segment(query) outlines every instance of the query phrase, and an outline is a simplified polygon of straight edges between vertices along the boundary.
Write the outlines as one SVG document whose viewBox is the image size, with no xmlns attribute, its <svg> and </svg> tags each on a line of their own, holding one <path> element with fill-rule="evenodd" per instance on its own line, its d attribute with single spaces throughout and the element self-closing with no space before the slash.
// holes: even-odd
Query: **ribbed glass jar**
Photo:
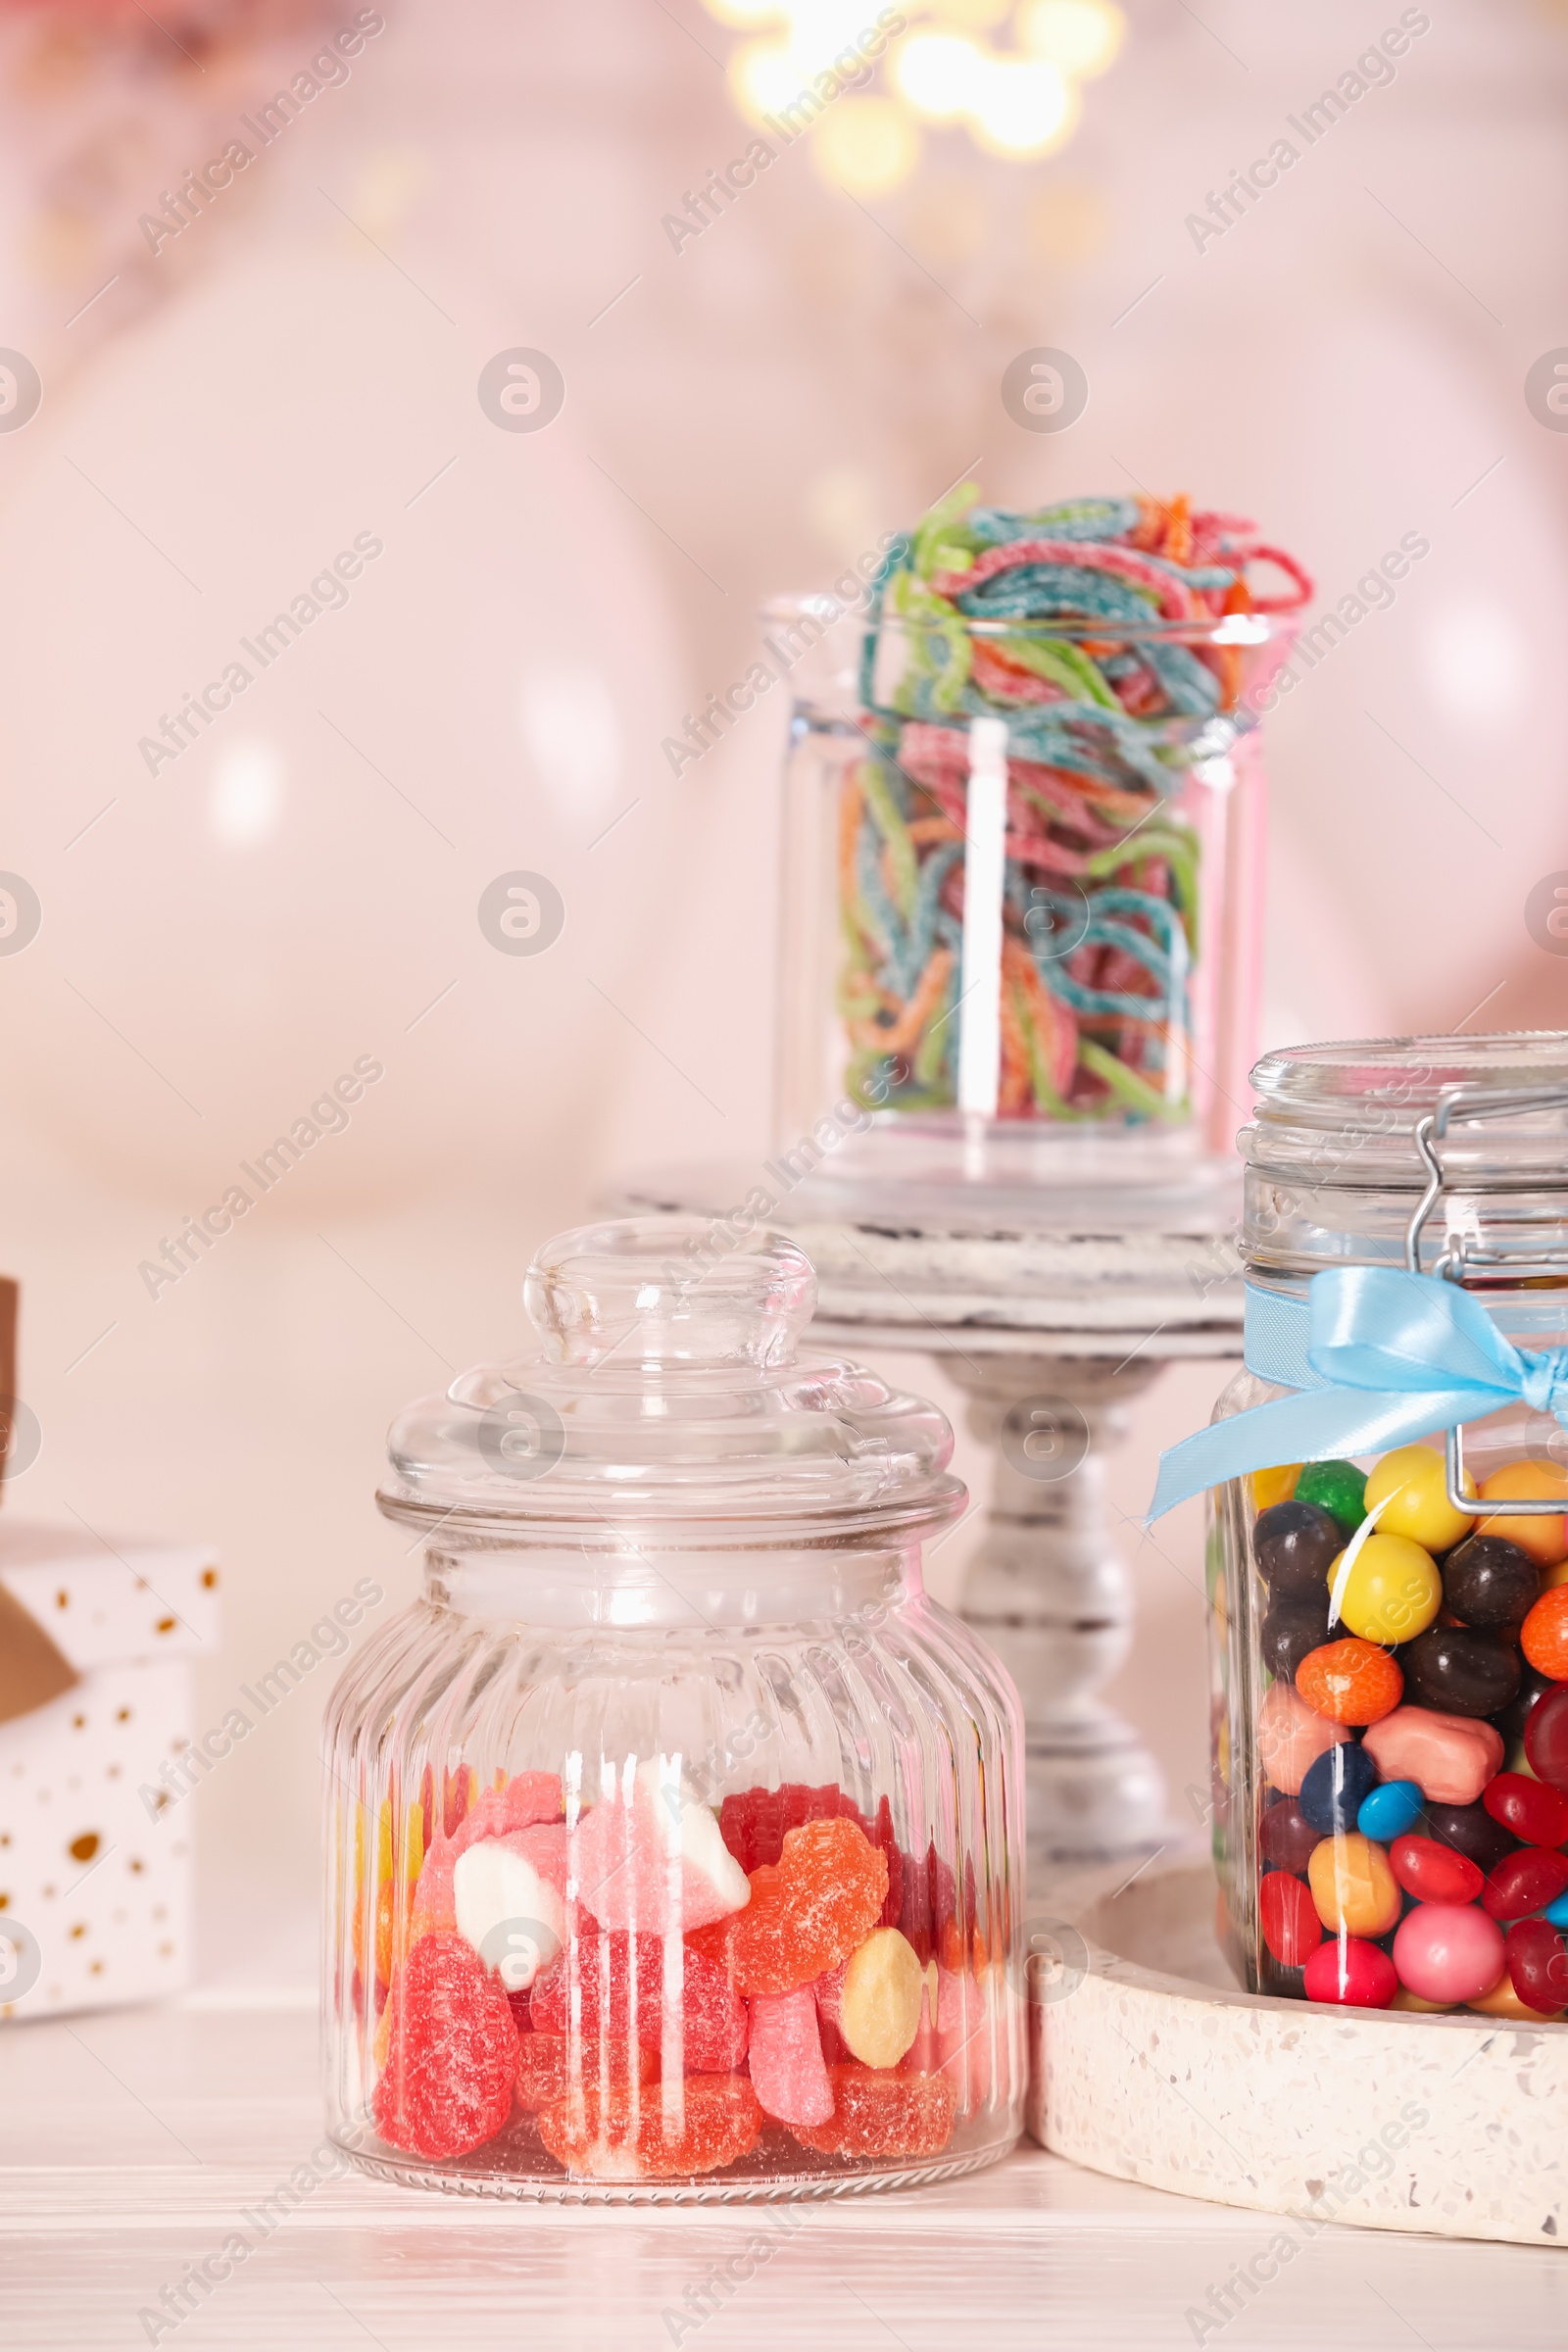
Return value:
<svg viewBox="0 0 1568 2352">
<path fill-rule="evenodd" d="M 1568 2008 L 1568 1947 L 1556 1958 L 1547 1910 L 1568 1888 L 1568 1792 L 1557 1795 L 1524 1742 L 1536 1705 L 1568 1683 L 1568 1644 L 1553 1648 L 1551 1593 L 1568 1582 L 1568 1515 L 1508 1513 L 1507 1499 L 1568 1500 L 1568 1434 L 1553 1415 L 1519 1403 L 1465 1425 L 1462 1456 L 1478 1508 L 1462 1514 L 1445 1499 L 1444 1432 L 1384 1455 L 1257 1471 L 1212 1492 L 1208 1535 L 1213 1838 L 1223 1941 L 1240 1980 L 1254 1991 L 1409 2009 L 1461 2008 L 1539 2023 Z M 1424 1273 L 1446 1258 L 1518 1348 L 1540 1352 L 1568 1343 L 1568 1035 L 1398 1038 L 1271 1054 L 1254 1071 L 1255 1116 L 1246 1131 L 1246 1278 L 1264 1298 L 1305 1300 L 1311 1276 L 1334 1266 L 1403 1266 L 1408 1228 L 1429 1181 L 1415 1130 L 1461 1089 L 1439 1150 L 1444 1183 L 1417 1244 Z M 1295 1392 L 1245 1369 L 1219 1398 L 1216 1422 Z M 1492 1115 L 1505 1096 L 1557 1089 L 1557 1104 Z M 1555 1702 L 1563 1748 L 1551 1771 L 1568 1772 L 1568 1695 Z M 1519 1859 L 1539 1849 L 1558 1854 L 1550 1867 Z"/>
<path fill-rule="evenodd" d="M 653 1220 L 564 1236 L 540 1254 L 526 1286 L 541 1353 L 468 1375 L 396 1423 L 382 1509 L 426 1536 L 421 1598 L 356 1662 L 334 1696 L 327 1731 L 326 2061 L 332 2131 L 366 2169 L 421 2185 L 517 2195 L 672 2200 L 824 2194 L 952 2176 L 1004 2153 L 1021 2117 L 1019 1732 L 1016 1697 L 998 1663 L 922 1591 L 920 1543 L 962 1507 L 943 1416 L 848 1364 L 795 1356 L 814 1286 L 800 1250 L 767 1235 L 726 1250 L 700 1224 Z"/>
</svg>

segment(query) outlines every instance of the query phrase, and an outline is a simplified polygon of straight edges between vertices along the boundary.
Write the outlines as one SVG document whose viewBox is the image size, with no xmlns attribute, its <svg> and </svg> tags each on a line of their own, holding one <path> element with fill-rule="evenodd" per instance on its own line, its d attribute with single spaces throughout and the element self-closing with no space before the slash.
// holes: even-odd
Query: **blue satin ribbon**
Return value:
<svg viewBox="0 0 1568 2352">
<path fill-rule="evenodd" d="M 1192 1495 L 1256 1469 L 1386 1450 L 1517 1403 L 1551 1414 L 1568 1428 L 1568 1347 L 1523 1351 L 1508 1339 L 1476 1297 L 1440 1277 L 1392 1268 L 1343 1267 L 1315 1274 L 1304 1301 L 1248 1287 L 1246 1361 L 1257 1376 L 1298 1392 L 1212 1424 L 1162 1454 L 1151 1522 Z"/>
</svg>

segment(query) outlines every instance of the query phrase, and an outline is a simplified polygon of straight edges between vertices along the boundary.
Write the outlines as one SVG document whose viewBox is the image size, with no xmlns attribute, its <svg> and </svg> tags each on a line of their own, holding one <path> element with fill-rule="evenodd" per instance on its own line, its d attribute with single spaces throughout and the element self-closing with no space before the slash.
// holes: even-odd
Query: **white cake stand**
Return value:
<svg viewBox="0 0 1568 2352">
<path fill-rule="evenodd" d="M 777 1200 L 765 1222 L 799 1241 L 818 1270 L 818 1305 L 812 1340 L 856 1353 L 912 1350 L 934 1356 L 969 1398 L 969 1427 L 995 1455 L 987 1527 L 965 1574 L 959 1612 L 1004 1660 L 1023 1697 L 1027 1747 L 1026 1815 L 1032 1886 L 1065 1869 L 1143 1857 L 1169 1839 L 1163 1776 L 1135 1732 L 1095 1696 L 1127 1656 L 1134 1627 L 1131 1579 L 1110 1533 L 1103 1493 L 1103 1455 L 1122 1434 L 1129 1409 L 1170 1358 L 1240 1356 L 1242 1288 L 1230 1243 L 1241 1204 L 1233 1163 L 1199 1162 L 1178 1185 L 988 1183 L 969 1200 L 941 1172 L 921 1185 L 824 1166 L 780 1189 L 795 1161 L 672 1172 L 618 1187 L 616 1213 L 679 1212 L 725 1220 L 760 1185 Z"/>
</svg>

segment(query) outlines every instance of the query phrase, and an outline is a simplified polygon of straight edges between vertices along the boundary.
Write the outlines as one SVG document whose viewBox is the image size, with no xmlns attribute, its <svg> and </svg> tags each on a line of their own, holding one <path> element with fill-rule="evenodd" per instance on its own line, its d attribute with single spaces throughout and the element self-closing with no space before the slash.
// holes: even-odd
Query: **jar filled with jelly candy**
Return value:
<svg viewBox="0 0 1568 2352">
<path fill-rule="evenodd" d="M 523 1286 L 536 1343 L 514 1360 L 474 1369 L 396 1420 L 380 1508 L 424 1540 L 422 1596 L 353 1663 L 333 1697 L 326 1734 L 328 2105 L 338 2141 L 368 2171 L 424 2186 L 534 2196 L 672 2200 L 828 2194 L 947 2178 L 1002 2156 L 1018 2136 L 1023 2097 L 1018 1700 L 1000 1663 L 922 1591 L 921 1544 L 962 1510 L 945 1417 L 850 1363 L 796 1352 L 815 1296 L 810 1262 L 779 1237 L 664 1218 L 581 1229 L 542 1250 Z"/>
<path fill-rule="evenodd" d="M 1251 1990 L 1354 2006 L 1556 2023 L 1568 2012 L 1568 1035 L 1537 1033 L 1316 1046 L 1270 1054 L 1252 1074 L 1257 1106 L 1246 1131 L 1247 1364 L 1193 1448 L 1246 1445 L 1252 1467 L 1212 1491 L 1209 1548 L 1215 1857 L 1221 1883 L 1221 1938 Z M 1306 1438 L 1298 1461 L 1279 1459 L 1293 1431 Z"/>
<path fill-rule="evenodd" d="M 786 1149 L 841 1102 L 861 1108 L 878 1127 L 849 1157 L 898 1174 L 956 1155 L 959 1173 L 1029 1182 L 1101 1154 L 1116 1177 L 1232 1145 L 1233 1109 L 1253 1054 L 1262 904 L 1264 797 L 1258 719 L 1276 698 L 1305 577 L 1238 519 L 1140 497 L 1079 500 L 1022 514 L 983 507 L 967 483 L 891 546 L 860 599 L 806 599 L 769 608 L 764 652 L 791 671 L 797 696 L 786 795 L 781 1049 L 775 1129 Z"/>
</svg>

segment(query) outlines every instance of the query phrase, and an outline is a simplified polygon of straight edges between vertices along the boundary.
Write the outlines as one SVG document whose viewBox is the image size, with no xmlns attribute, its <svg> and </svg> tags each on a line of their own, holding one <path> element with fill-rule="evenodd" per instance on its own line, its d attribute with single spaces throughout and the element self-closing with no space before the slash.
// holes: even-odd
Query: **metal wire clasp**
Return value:
<svg viewBox="0 0 1568 2352">
<path fill-rule="evenodd" d="M 1420 1272 L 1420 1238 L 1431 1214 L 1447 1190 L 1446 1174 L 1435 1148 L 1435 1139 L 1444 1139 L 1455 1115 L 1477 1120 L 1529 1112 L 1568 1108 L 1568 1086 L 1558 1085 L 1499 1092 L 1484 1086 L 1456 1084 L 1441 1090 L 1435 1110 L 1425 1115 L 1414 1127 L 1414 1143 L 1430 1179 L 1405 1233 L 1405 1264 L 1409 1271 Z M 1467 1244 L 1463 1236 L 1449 1236 L 1432 1270 L 1463 1288 L 1466 1269 L 1507 1265 L 1518 1270 L 1518 1259 L 1500 1251 Z M 1446 1496 L 1451 1506 L 1474 1518 L 1477 1496 L 1464 1492 L 1462 1425 L 1456 1425 L 1446 1434 Z M 1509 1498 L 1506 1504 L 1507 1517 L 1562 1515 L 1563 1498 Z"/>
</svg>

